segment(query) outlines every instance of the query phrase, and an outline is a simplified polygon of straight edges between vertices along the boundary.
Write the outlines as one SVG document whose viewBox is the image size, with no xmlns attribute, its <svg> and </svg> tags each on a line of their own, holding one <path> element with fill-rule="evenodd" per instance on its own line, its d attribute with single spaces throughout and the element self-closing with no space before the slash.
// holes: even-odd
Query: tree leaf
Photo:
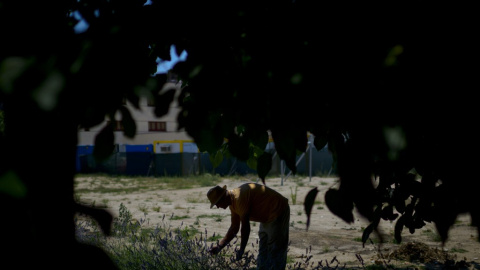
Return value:
<svg viewBox="0 0 480 270">
<path fill-rule="evenodd" d="M 248 139 L 239 136 L 235 134 L 232 134 L 228 139 L 227 143 L 229 152 L 235 157 L 242 161 L 245 161 L 249 159 L 249 143 Z"/>
<path fill-rule="evenodd" d="M 272 165 L 272 154 L 267 152 L 265 152 L 258 158 L 257 165 L 257 172 L 258 176 L 262 179 L 263 184 L 265 185 L 265 178 L 271 169 Z"/>
<path fill-rule="evenodd" d="M 353 202 L 349 197 L 341 196 L 341 192 L 338 190 L 330 188 L 325 194 L 325 202 L 330 211 L 344 220 L 345 222 L 350 223 L 354 222 L 354 218 L 352 212 L 354 207 Z"/>
<path fill-rule="evenodd" d="M 364 248 L 365 246 L 365 244 L 368 239 L 369 239 L 370 235 L 373 231 L 375 229 L 375 225 L 374 223 L 370 223 L 365 229 L 362 234 L 362 243 Z"/>
<path fill-rule="evenodd" d="M 114 142 L 114 136 L 112 123 L 107 123 L 97 135 L 96 134 L 95 141 L 95 146 L 93 150 L 93 155 L 96 161 L 98 162 L 102 162 L 112 155 L 113 152 L 115 147 Z"/>
<path fill-rule="evenodd" d="M 213 167 L 214 168 L 218 167 L 221 164 L 223 160 L 223 154 L 221 150 L 217 150 L 214 155 L 211 155 L 210 153 L 209 157 Z"/>
<path fill-rule="evenodd" d="M 246 161 L 247 166 L 252 169 L 255 170 L 257 170 L 258 163 L 256 158 L 252 156 Z"/>
<path fill-rule="evenodd" d="M 281 159 L 284 160 L 287 166 L 292 172 L 295 176 L 296 172 L 296 154 L 295 137 L 293 131 L 286 130 L 280 129 L 273 129 L 272 132 L 272 137 L 274 141 L 276 151 Z"/>
<path fill-rule="evenodd" d="M 307 194 L 304 201 L 304 207 L 307 217 L 306 228 L 307 232 L 310 224 L 310 219 L 311 211 L 315 201 L 316 197 L 318 193 L 319 192 L 317 187 L 316 187 L 312 189 L 307 193 Z"/>
<path fill-rule="evenodd" d="M 400 244 L 402 240 L 402 235 L 401 235 L 403 230 L 405 219 L 403 215 L 397 220 L 397 221 L 395 225 L 394 233 L 395 239 L 396 240 L 398 244 Z"/>
<path fill-rule="evenodd" d="M 121 106 L 120 109 L 122 116 L 122 124 L 124 128 L 124 130 L 123 132 L 126 137 L 130 138 L 134 138 L 134 137 L 136 133 L 136 125 L 135 121 L 132 117 L 131 113 L 130 112 L 125 106 Z"/>
<path fill-rule="evenodd" d="M 23 181 L 20 178 L 13 170 L 9 170 L 3 174 L 0 174 L 0 194 L 6 194 L 11 196 L 15 198 L 22 198 L 26 196 L 27 194 L 27 188 Z"/>
<path fill-rule="evenodd" d="M 314 145 L 317 151 L 319 151 L 323 149 L 326 145 L 328 141 L 326 136 L 315 136 L 314 139 Z"/>
<path fill-rule="evenodd" d="M 111 224 L 112 226 L 113 217 L 111 213 L 106 210 L 102 209 L 95 208 L 80 204 L 76 203 L 75 202 L 74 207 L 75 211 L 80 213 L 86 215 L 90 216 L 95 219 L 98 223 L 103 232 L 108 236 L 111 235 Z"/>
<path fill-rule="evenodd" d="M 174 99 L 176 90 L 175 89 L 171 89 L 166 91 L 166 92 L 155 96 L 155 108 L 154 110 L 155 116 L 160 117 L 165 116 L 168 112 L 170 108 L 170 105 Z"/>
</svg>

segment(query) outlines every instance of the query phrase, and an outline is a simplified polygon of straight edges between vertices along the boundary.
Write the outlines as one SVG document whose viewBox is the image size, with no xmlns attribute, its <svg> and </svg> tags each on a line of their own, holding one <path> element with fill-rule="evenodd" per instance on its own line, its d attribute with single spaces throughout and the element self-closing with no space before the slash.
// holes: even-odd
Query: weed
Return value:
<svg viewBox="0 0 480 270">
<path fill-rule="evenodd" d="M 171 220 L 178 220 L 190 218 L 188 215 L 180 216 L 176 216 L 172 215 L 170 219 Z"/>
<path fill-rule="evenodd" d="M 238 238 L 227 245 L 220 253 L 215 256 L 210 255 L 208 250 L 223 237 L 214 233 L 210 236 L 207 231 L 200 232 L 195 227 L 182 225 L 177 228 L 172 228 L 166 221 L 164 214 L 161 223 L 154 228 L 146 227 L 145 219 L 135 220 L 125 206 L 121 203 L 118 217 L 113 220 L 113 236 L 107 238 L 101 234 L 98 225 L 93 221 L 75 219 L 77 241 L 95 245 L 103 249 L 109 256 L 120 270 L 135 269 L 146 269 L 150 270 L 165 269 L 189 269 L 196 270 L 219 269 L 256 269 L 256 257 L 258 250 L 258 240 L 250 242 L 253 250 L 247 250 L 239 262 L 235 259 L 238 248 Z M 287 269 L 346 269 L 344 264 L 342 268 L 335 256 L 332 260 L 322 260 L 316 263 L 312 259 L 311 245 L 298 260 L 291 256 L 287 256 Z M 328 248 L 324 248 L 324 252 L 328 252 Z"/>
<path fill-rule="evenodd" d="M 139 207 L 139 210 L 145 214 L 149 213 L 148 212 L 148 208 L 145 203 L 140 203 L 138 209 Z"/>
<path fill-rule="evenodd" d="M 295 186 L 295 189 L 294 193 L 291 186 L 290 188 L 291 194 L 292 204 L 294 205 L 296 204 L 297 194 L 298 186 Z"/>
<path fill-rule="evenodd" d="M 461 253 L 466 253 L 467 251 L 467 250 L 460 248 L 452 248 L 451 247 L 450 252 Z"/>
<path fill-rule="evenodd" d="M 218 234 L 214 234 L 214 235 L 208 238 L 207 240 L 212 242 L 216 242 L 216 241 L 221 239 L 223 238 L 222 236 Z"/>
<path fill-rule="evenodd" d="M 186 202 L 191 203 L 200 203 L 204 201 L 205 200 L 203 200 L 199 198 L 192 197 L 188 197 L 186 200 Z"/>
<path fill-rule="evenodd" d="M 218 214 L 202 214 L 197 217 L 198 218 L 222 218 L 222 215 Z"/>
<path fill-rule="evenodd" d="M 422 231 L 422 235 L 423 234 L 429 237 L 430 239 L 431 240 L 436 242 L 440 242 L 442 241 L 440 235 L 437 233 L 429 229 Z"/>
<path fill-rule="evenodd" d="M 104 198 L 103 200 L 102 198 L 102 202 L 105 208 L 107 208 L 108 207 L 109 199 Z"/>
</svg>

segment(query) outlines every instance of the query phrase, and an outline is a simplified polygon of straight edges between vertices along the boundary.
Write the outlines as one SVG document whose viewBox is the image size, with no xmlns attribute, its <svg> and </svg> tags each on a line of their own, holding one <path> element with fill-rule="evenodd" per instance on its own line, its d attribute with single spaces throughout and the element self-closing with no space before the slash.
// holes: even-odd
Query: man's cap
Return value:
<svg viewBox="0 0 480 270">
<path fill-rule="evenodd" d="M 223 188 L 219 186 L 216 186 L 212 188 L 208 191 L 207 196 L 211 203 L 210 209 L 220 201 L 226 193 L 226 185 L 224 185 Z"/>
</svg>

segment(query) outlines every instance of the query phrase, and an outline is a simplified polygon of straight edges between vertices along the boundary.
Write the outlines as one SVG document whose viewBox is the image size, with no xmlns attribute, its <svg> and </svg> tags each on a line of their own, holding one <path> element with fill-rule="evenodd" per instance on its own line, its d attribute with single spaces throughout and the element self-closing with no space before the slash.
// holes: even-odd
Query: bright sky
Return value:
<svg viewBox="0 0 480 270">
<path fill-rule="evenodd" d="M 177 54 L 175 45 L 173 43 L 170 48 L 170 60 L 165 60 L 157 57 L 156 61 L 157 65 L 157 72 L 151 76 L 158 74 L 167 73 L 167 71 L 171 69 L 176 63 L 182 61 L 186 61 L 187 55 L 187 51 L 183 50 L 180 55 Z M 89 28 L 89 24 L 83 19 L 81 15 L 78 11 L 74 11 L 71 15 L 79 22 L 74 26 L 75 33 L 79 34 L 85 32 Z M 151 5 L 151 0 L 147 0 L 144 5 Z M 98 18 L 99 12 L 98 10 L 94 13 Z"/>
</svg>

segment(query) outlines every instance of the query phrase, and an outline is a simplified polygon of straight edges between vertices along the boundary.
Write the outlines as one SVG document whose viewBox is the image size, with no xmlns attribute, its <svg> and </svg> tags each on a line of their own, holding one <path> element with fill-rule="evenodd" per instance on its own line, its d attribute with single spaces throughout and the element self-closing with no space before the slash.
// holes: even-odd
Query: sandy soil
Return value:
<svg viewBox="0 0 480 270">
<path fill-rule="evenodd" d="M 380 264 L 386 261 L 398 268 L 412 267 L 412 262 L 389 259 L 389 255 L 399 250 L 402 246 L 410 242 L 422 243 L 432 250 L 447 251 L 450 256 L 454 256 L 456 262 L 462 261 L 465 269 L 480 269 L 480 244 L 477 240 L 477 232 L 475 227 L 470 226 L 470 217 L 466 215 L 460 216 L 450 232 L 449 240 L 443 248 L 433 224 L 429 224 L 412 234 L 404 228 L 402 245 L 393 243 L 394 223 L 382 220 L 380 227 L 385 243 L 380 244 L 367 243 L 364 247 L 361 241 L 362 231 L 369 223 L 357 214 L 354 223 L 348 224 L 330 212 L 324 202 L 324 195 L 328 188 L 337 186 L 337 178 L 326 178 L 314 177 L 310 178 L 290 177 L 285 179 L 277 178 L 267 179 L 266 184 L 279 192 L 289 199 L 291 210 L 291 219 L 289 256 L 298 261 L 303 261 L 308 249 L 312 262 L 325 264 L 362 268 L 362 259 L 365 265 Z M 209 235 L 215 233 L 223 236 L 229 228 L 230 223 L 228 210 L 214 208 L 210 209 L 206 193 L 210 187 L 175 190 L 157 188 L 152 190 L 138 191 L 126 193 L 96 193 L 90 177 L 77 177 L 76 182 L 76 188 L 91 188 L 92 192 L 82 192 L 79 200 L 84 203 L 99 206 L 106 207 L 114 216 L 118 215 L 119 206 L 122 202 L 137 220 L 146 219 L 145 225 L 154 227 L 159 224 L 164 216 L 168 217 L 172 215 L 184 218 L 169 221 L 172 227 L 176 228 L 180 226 L 195 226 L 201 233 L 207 229 Z M 319 188 L 319 192 L 316 199 L 317 203 L 313 207 L 310 228 L 306 230 L 306 217 L 303 205 L 304 199 L 308 191 L 315 187 Z M 247 182 L 258 182 L 253 176 L 249 178 L 223 179 L 218 185 L 226 185 L 230 189 Z M 259 224 L 252 223 L 252 231 L 249 241 L 256 241 Z M 441 265 L 415 263 L 430 269 L 441 269 Z M 376 243 L 378 237 L 372 233 L 371 239 Z M 221 220 L 211 217 L 211 215 L 222 215 Z M 333 258 L 337 260 L 332 263 Z"/>
</svg>

